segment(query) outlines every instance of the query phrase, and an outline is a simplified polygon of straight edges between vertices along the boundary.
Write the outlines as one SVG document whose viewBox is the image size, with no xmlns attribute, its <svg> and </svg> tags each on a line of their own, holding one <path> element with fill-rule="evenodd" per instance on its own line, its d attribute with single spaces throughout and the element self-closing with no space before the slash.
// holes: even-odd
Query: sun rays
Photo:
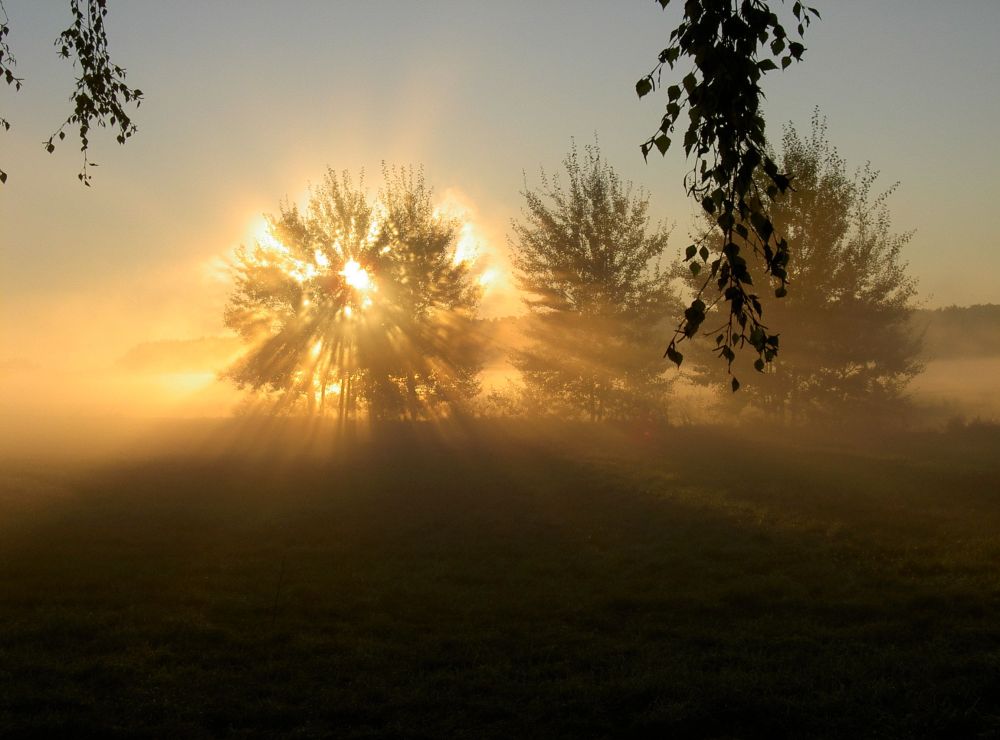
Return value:
<svg viewBox="0 0 1000 740">
<path fill-rule="evenodd" d="M 350 418 L 426 418 L 447 415 L 477 392 L 478 349 L 473 325 L 482 292 L 494 275 L 479 265 L 479 243 L 472 224 L 431 205 L 431 190 L 413 170 L 386 170 L 386 185 L 374 201 L 346 175 L 329 174 L 304 207 L 285 206 L 277 217 L 269 218 L 252 246 L 239 248 L 235 263 L 235 286 L 224 320 L 246 340 L 248 351 L 226 374 L 241 387 L 253 390 L 280 409 Z"/>
</svg>

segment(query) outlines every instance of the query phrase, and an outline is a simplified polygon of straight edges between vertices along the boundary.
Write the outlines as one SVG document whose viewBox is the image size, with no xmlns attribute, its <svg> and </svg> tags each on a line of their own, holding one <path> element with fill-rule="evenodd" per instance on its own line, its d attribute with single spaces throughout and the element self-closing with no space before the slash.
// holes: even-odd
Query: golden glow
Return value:
<svg viewBox="0 0 1000 740">
<path fill-rule="evenodd" d="M 348 299 L 348 305 L 343 306 L 343 315 L 350 319 L 355 311 L 369 309 L 374 305 L 370 294 L 377 290 L 374 275 L 351 253 L 358 254 L 356 247 L 346 251 L 343 240 L 345 235 L 341 234 L 325 249 L 315 248 L 309 257 L 301 259 L 275 236 L 273 224 L 265 220 L 255 230 L 257 249 L 250 260 L 258 266 L 274 267 L 304 287 L 323 276 L 333 273 L 340 275 L 349 287 L 361 295 L 356 299 Z M 505 284 L 503 271 L 497 264 L 490 250 L 484 246 L 482 237 L 473 219 L 474 213 L 463 199 L 450 194 L 434 209 L 434 218 L 457 221 L 459 231 L 452 258 L 453 265 L 462 265 L 471 271 L 476 284 L 489 292 L 503 291 Z M 367 230 L 361 240 L 360 249 L 376 242 L 383 233 L 384 206 L 374 208 Z M 378 256 L 392 252 L 393 244 L 385 244 L 377 249 Z M 308 308 L 312 305 L 308 292 L 304 290 L 301 307 Z"/>
<path fill-rule="evenodd" d="M 290 250 L 273 236 L 267 223 L 265 223 L 259 230 L 257 234 L 257 241 L 259 246 L 266 250 L 275 252 L 284 255 L 290 255 Z"/>
<path fill-rule="evenodd" d="M 363 292 L 368 291 L 373 289 L 372 281 L 367 271 L 354 259 L 350 259 L 345 263 L 344 268 L 340 273 L 345 279 L 348 285 L 357 290 Z"/>
<path fill-rule="evenodd" d="M 442 409 L 442 398 L 431 398 L 419 383 L 454 383 L 454 369 L 420 355 L 389 304 L 397 296 L 397 280 L 402 280 L 401 297 L 406 298 L 405 277 L 399 278 L 397 254 L 409 248 L 383 205 L 375 204 L 371 211 L 333 225 L 321 242 L 304 239 L 275 220 L 266 220 L 255 234 L 255 245 L 237 251 L 237 259 L 242 265 L 240 279 L 255 279 L 283 301 L 278 308 L 256 307 L 245 312 L 246 325 L 254 332 L 256 346 L 248 356 L 287 374 L 287 403 L 294 404 L 302 398 L 309 413 L 331 413 L 345 419 L 357 416 L 359 394 L 371 392 L 359 384 L 367 382 L 360 368 L 372 357 L 391 368 L 384 403 L 396 410 L 384 413 L 420 414 Z M 442 220 L 434 227 L 451 235 L 450 249 L 439 255 L 457 270 L 445 272 L 449 279 L 461 280 L 484 296 L 504 284 L 505 275 L 474 219 L 474 209 L 454 199 L 442 201 L 433 218 Z M 468 317 L 438 309 L 436 322 L 460 326 Z M 422 378 L 415 389 L 401 386 L 407 376 Z M 399 385 L 399 401 L 388 388 Z M 443 327 L 438 336 L 449 335 Z M 361 346 L 368 355 L 358 353 Z"/>
<path fill-rule="evenodd" d="M 272 233 L 270 224 L 266 223 L 257 233 L 256 238 L 258 253 L 252 256 L 251 261 L 260 266 L 272 266 L 276 267 L 297 282 L 301 284 L 316 278 L 321 271 L 315 264 L 297 259 L 289 248 L 278 240 Z"/>
<path fill-rule="evenodd" d="M 473 225 L 467 221 L 462 224 L 459 238 L 457 242 L 453 260 L 455 264 L 467 263 L 471 264 L 475 262 L 479 255 L 479 243 L 475 235 Z"/>
<path fill-rule="evenodd" d="M 383 215 L 381 212 L 382 209 L 376 208 L 374 211 L 366 238 L 369 243 L 374 243 L 377 239 L 381 231 L 381 224 Z"/>
</svg>

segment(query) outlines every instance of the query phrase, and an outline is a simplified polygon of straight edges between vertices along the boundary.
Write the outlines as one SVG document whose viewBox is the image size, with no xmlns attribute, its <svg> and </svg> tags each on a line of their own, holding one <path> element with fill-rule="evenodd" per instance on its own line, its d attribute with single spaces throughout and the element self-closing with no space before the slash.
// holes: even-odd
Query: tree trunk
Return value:
<svg viewBox="0 0 1000 740">
<path fill-rule="evenodd" d="M 407 408 L 409 417 L 411 421 L 416 420 L 418 401 L 416 383 L 413 373 L 408 373 L 406 378 L 407 400 Z"/>
</svg>

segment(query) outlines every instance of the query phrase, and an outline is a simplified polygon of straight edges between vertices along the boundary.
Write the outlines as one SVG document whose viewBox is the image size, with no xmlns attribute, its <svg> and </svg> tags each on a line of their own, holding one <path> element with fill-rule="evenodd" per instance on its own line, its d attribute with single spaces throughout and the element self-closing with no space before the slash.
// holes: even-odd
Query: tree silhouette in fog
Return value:
<svg viewBox="0 0 1000 740">
<path fill-rule="evenodd" d="M 880 192 L 874 189 L 879 173 L 868 164 L 852 173 L 828 139 L 826 122 L 815 112 L 808 137 L 803 137 L 791 123 L 786 127 L 782 141 L 781 166 L 797 173 L 794 190 L 771 206 L 771 218 L 787 239 L 796 259 L 789 264 L 790 295 L 781 301 L 771 300 L 764 305 L 770 319 L 781 328 L 781 354 L 770 367 L 757 360 L 758 380 L 748 386 L 749 402 L 789 420 L 882 410 L 899 399 L 906 384 L 921 368 L 917 358 L 920 344 L 912 329 L 913 302 L 916 294 L 915 281 L 907 275 L 902 253 L 912 234 L 893 232 L 888 204 L 896 184 Z M 701 283 L 682 265 L 677 270 L 693 289 Z"/>
<path fill-rule="evenodd" d="M 255 245 L 237 251 L 237 284 L 225 313 L 225 323 L 247 340 L 249 351 L 227 373 L 240 387 L 271 393 L 282 408 L 349 417 L 363 409 L 373 418 L 433 417 L 454 409 L 478 391 L 479 349 L 474 322 L 481 292 L 468 265 L 456 250 L 461 226 L 456 218 L 436 212 L 424 176 L 409 169 L 384 169 L 385 185 L 376 201 L 369 199 L 360 181 L 356 186 L 348 174 L 328 171 L 321 186 L 312 191 L 307 208 L 284 205 Z"/>
<path fill-rule="evenodd" d="M 580 152 L 574 145 L 564 161 L 566 184 L 542 174 L 541 188 L 525 190 L 522 220 L 513 223 L 512 250 L 518 285 L 527 295 L 529 347 L 513 356 L 514 365 L 522 372 L 528 396 L 558 411 L 570 411 L 595 420 L 651 414 L 662 408 L 666 380 L 664 364 L 654 344 L 669 300 L 669 290 L 655 263 L 667 246 L 668 232 L 660 225 L 649 229 L 648 196 L 621 180 L 593 145 Z"/>
</svg>

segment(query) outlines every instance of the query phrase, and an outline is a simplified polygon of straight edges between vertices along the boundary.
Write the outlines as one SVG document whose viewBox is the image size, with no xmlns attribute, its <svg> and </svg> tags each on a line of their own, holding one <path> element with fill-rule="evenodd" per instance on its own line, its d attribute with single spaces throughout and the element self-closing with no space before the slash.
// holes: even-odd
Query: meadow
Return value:
<svg viewBox="0 0 1000 740">
<path fill-rule="evenodd" d="M 315 432 L 305 445 L 294 427 L 257 432 L 179 421 L 170 434 L 116 455 L 75 457 L 53 450 L 4 458 L 0 483 L 0 736 L 449 738 L 714 737 L 971 737 L 1000 735 L 1000 431 L 974 425 L 927 433 L 794 435 L 698 428 L 652 430 L 568 425 L 476 424 L 447 434 L 429 425 L 386 428 L 368 438 L 346 440 Z"/>
</svg>

